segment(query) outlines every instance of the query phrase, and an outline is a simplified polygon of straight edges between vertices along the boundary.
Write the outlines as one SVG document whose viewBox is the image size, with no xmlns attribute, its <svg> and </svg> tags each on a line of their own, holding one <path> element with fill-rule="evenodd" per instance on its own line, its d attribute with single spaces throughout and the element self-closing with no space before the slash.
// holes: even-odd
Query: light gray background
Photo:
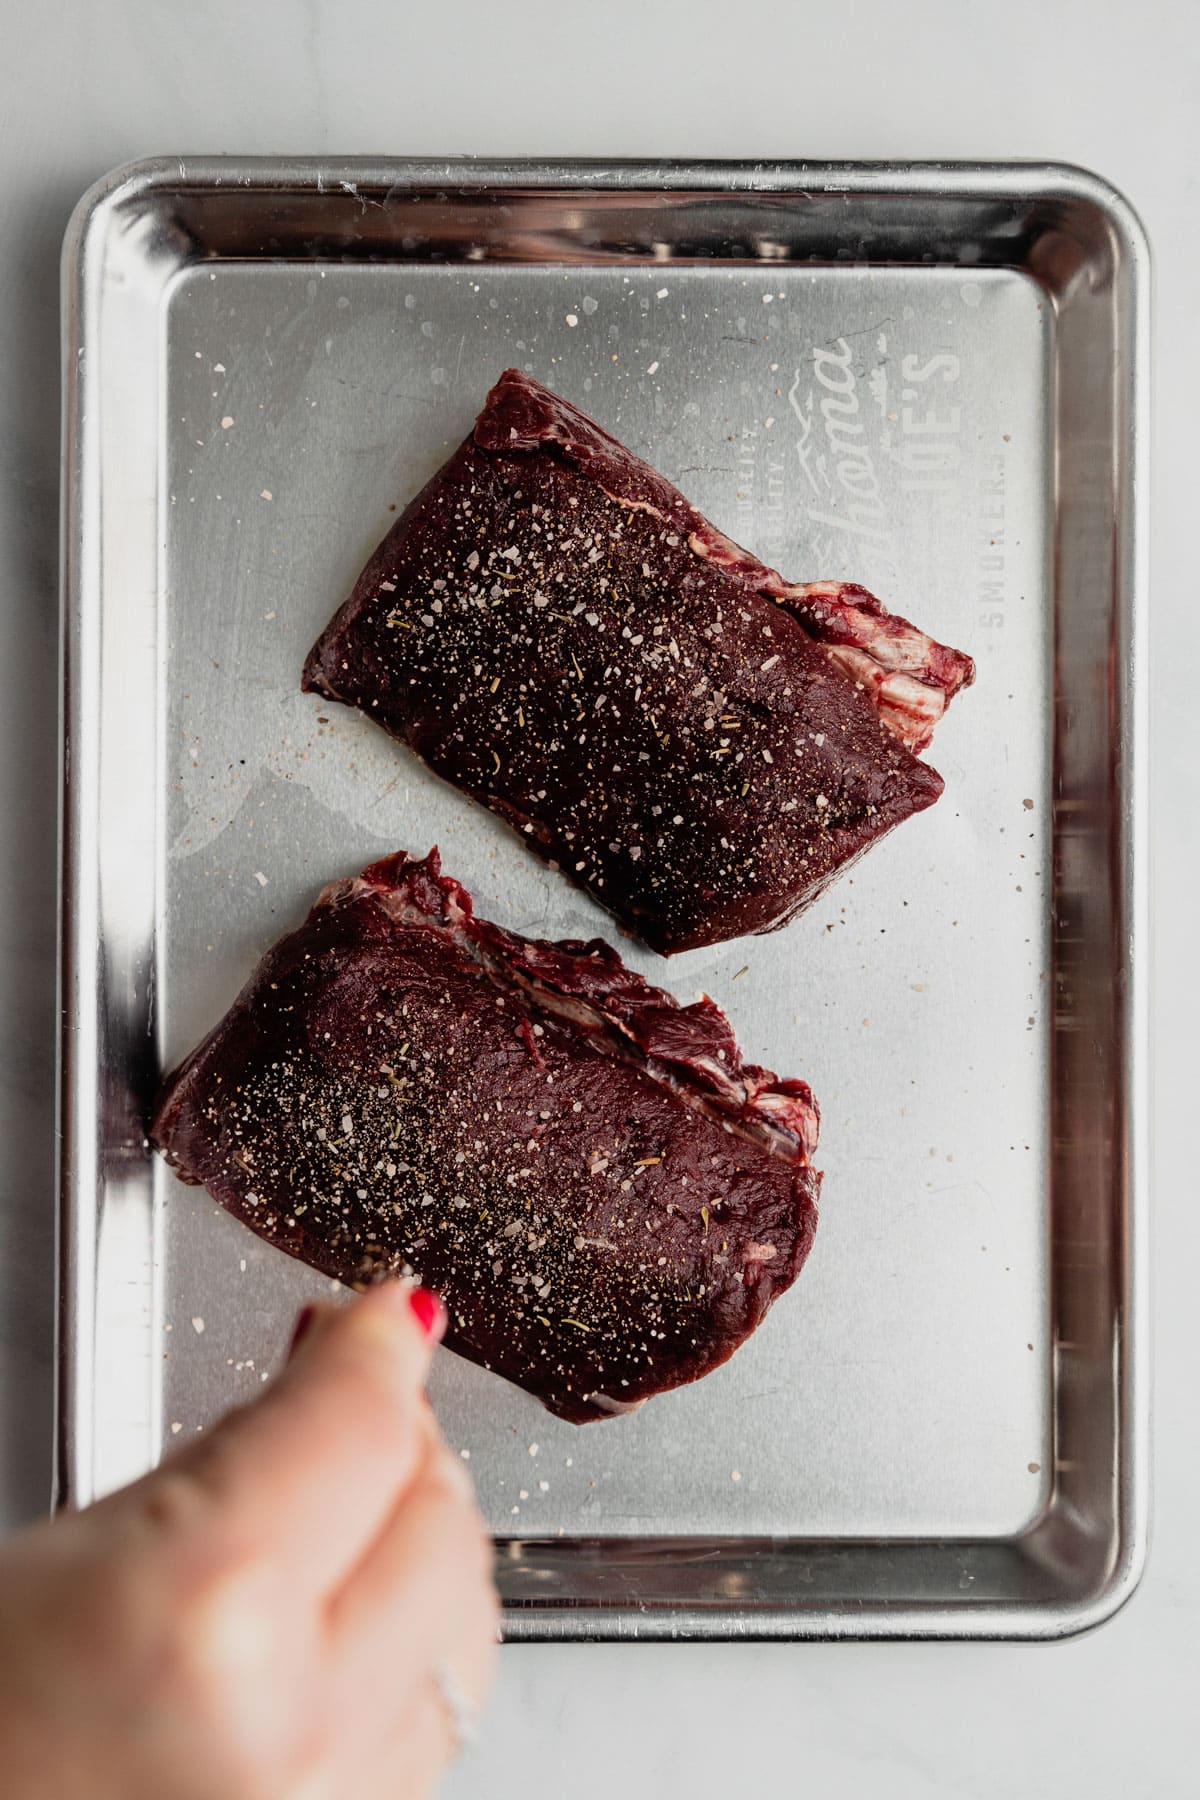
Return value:
<svg viewBox="0 0 1200 1800">
<path fill-rule="evenodd" d="M 1200 788 L 1192 720 L 1200 640 L 1193 545 L 1200 175 L 1200 24 L 1176 5 L 951 0 L 824 5 L 599 3 L 585 9 L 556 0 L 461 0 L 412 12 L 387 0 L 200 0 L 172 10 L 148 0 L 0 0 L 0 342 L 0 664 L 8 675 L 0 723 L 0 819 L 4 832 L 0 930 L 0 1524 L 33 1516 L 48 1495 L 52 1301 L 52 1129 L 58 407 L 57 250 L 72 201 L 97 174 L 127 158 L 162 151 L 829 156 L 1055 157 L 1088 164 L 1123 187 L 1145 218 L 1157 258 L 1154 769 L 1156 869 L 1156 1506 L 1149 1574 L 1127 1611 L 1086 1641 L 1037 1650 L 995 1646 L 520 1647 L 507 1651 L 481 1746 L 449 1784 L 452 1799 L 682 1794 L 713 1800 L 747 1788 L 903 1800 L 1051 1795 L 1073 1800 L 1170 1800 L 1197 1792 L 1190 1740 L 1198 1669 L 1200 1464 L 1196 1426 L 1192 1284 L 1200 1250 L 1189 1122 L 1199 1064 L 1191 1025 L 1198 978 L 1191 883 L 1200 875 Z"/>
</svg>

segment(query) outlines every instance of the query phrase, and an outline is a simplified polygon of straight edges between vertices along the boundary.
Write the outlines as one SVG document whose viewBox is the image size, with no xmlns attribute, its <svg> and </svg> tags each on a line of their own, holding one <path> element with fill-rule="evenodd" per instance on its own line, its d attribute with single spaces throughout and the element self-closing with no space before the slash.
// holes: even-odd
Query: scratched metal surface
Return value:
<svg viewBox="0 0 1200 1800">
<path fill-rule="evenodd" d="M 445 868 L 472 888 L 481 914 L 538 936 L 615 934 L 607 915 L 362 718 L 298 692 L 303 656 L 394 514 L 460 440 L 499 370 L 516 363 L 577 402 L 665 472 L 720 527 L 795 578 L 851 577 L 978 660 L 978 679 L 940 726 L 930 758 L 947 779 L 939 805 L 901 828 L 787 931 L 663 961 L 622 943 L 627 959 L 685 999 L 702 988 L 726 1007 L 751 1058 L 810 1080 L 822 1104 L 823 1218 L 808 1269 L 751 1342 L 716 1374 L 618 1421 L 579 1430 L 449 1353 L 439 1357 L 431 1392 L 446 1434 L 469 1457 L 487 1519 L 531 1578 L 538 1560 L 524 1540 L 820 1540 L 1012 1544 L 1048 1514 L 1055 1490 L 1056 1351 L 1052 1314 L 1052 697 L 1055 668 L 1053 465 L 1059 356 L 1051 294 L 1023 266 L 842 264 L 780 253 L 751 262 L 731 231 L 724 253 L 673 262 L 669 246 L 594 254 L 559 201 L 555 258 L 522 236 L 514 206 L 508 252 L 438 261 L 391 241 L 385 261 L 326 254 L 176 257 L 160 177 L 122 252 L 154 296 L 155 321 L 127 372 L 154 384 L 154 416 L 139 414 L 144 464 L 122 477 L 154 526 L 153 604 L 125 639 L 126 679 L 106 665 L 110 735 L 122 734 L 131 780 L 125 841 L 99 831 L 109 901 L 152 869 L 154 902 L 117 907 L 146 979 L 154 1051 L 127 1091 L 143 1093 L 221 1015 L 262 950 L 301 918 L 321 884 L 393 849 L 441 846 Z M 95 1255 L 87 1452 L 73 1445 L 77 1488 L 109 1487 L 256 1390 L 278 1364 L 296 1306 L 329 1285 L 272 1249 L 138 1151 L 110 1181 Z M 369 203 L 346 190 L 346 231 Z"/>
</svg>

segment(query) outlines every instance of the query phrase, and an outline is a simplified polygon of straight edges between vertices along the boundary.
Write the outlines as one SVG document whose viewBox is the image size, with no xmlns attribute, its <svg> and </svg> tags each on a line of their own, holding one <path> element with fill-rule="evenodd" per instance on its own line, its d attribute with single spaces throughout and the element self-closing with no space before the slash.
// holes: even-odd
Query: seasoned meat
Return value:
<svg viewBox="0 0 1200 1800">
<path fill-rule="evenodd" d="M 360 1286 L 387 1272 L 414 1271 L 446 1301 L 451 1348 L 537 1394 L 551 1411 L 579 1423 L 624 1411 L 724 1363 L 796 1277 L 813 1242 L 819 1177 L 811 1167 L 818 1113 L 808 1086 L 743 1063 L 729 1021 L 710 999 L 685 1007 L 629 970 L 603 941 L 550 943 L 522 938 L 473 917 L 469 893 L 441 873 L 436 850 L 421 862 L 400 854 L 326 889 L 304 924 L 268 953 L 225 1018 L 166 1084 L 152 1127 L 153 1141 L 179 1170 L 273 1244 L 341 1281 Z"/>
<path fill-rule="evenodd" d="M 517 370 L 507 370 L 491 393 L 471 435 L 407 508 L 369 562 L 305 665 L 304 687 L 360 707 L 446 778 L 505 817 L 535 851 L 564 871 L 658 951 L 669 953 L 779 926 L 812 900 L 838 871 L 894 825 L 939 797 L 942 778 L 916 759 L 951 696 L 974 676 L 971 659 L 930 639 L 857 586 L 827 582 L 794 586 L 719 533 L 663 478 L 570 404 Z"/>
</svg>

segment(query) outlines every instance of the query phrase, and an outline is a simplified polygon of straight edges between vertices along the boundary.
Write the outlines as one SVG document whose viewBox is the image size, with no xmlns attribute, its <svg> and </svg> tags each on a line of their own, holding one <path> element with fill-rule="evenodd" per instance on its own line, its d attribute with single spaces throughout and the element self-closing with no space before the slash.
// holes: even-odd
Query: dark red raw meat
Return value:
<svg viewBox="0 0 1200 1800">
<path fill-rule="evenodd" d="M 518 370 L 504 372 L 467 440 L 409 505 L 371 559 L 304 666 L 304 687 L 360 707 L 446 778 L 494 810 L 655 949 L 669 953 L 783 925 L 871 842 L 940 795 L 942 778 L 915 758 L 951 696 L 974 675 L 970 658 L 939 645 L 853 584 L 791 585 L 714 529 L 666 480 L 572 406 Z"/>
<path fill-rule="evenodd" d="M 225 1018 L 165 1085 L 151 1138 L 175 1166 L 271 1243 L 341 1281 L 360 1286 L 387 1272 L 415 1271 L 448 1305 L 450 1347 L 537 1394 L 550 1410 L 577 1423 L 609 1416 L 710 1371 L 727 1359 L 796 1277 L 812 1244 L 820 1176 L 811 1168 L 818 1114 L 808 1086 L 743 1063 L 729 1022 L 711 999 L 685 1007 L 629 969 L 606 943 L 531 941 L 474 918 L 469 893 L 441 874 L 436 850 L 421 862 L 399 854 L 325 890 L 305 923 L 267 954 Z"/>
</svg>

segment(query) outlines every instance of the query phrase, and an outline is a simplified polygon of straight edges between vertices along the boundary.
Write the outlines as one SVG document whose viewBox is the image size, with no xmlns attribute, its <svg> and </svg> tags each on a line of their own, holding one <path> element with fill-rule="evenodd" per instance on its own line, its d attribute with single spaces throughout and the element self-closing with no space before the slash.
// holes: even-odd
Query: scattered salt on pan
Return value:
<svg viewBox="0 0 1200 1800">
<path fill-rule="evenodd" d="M 170 1428 L 172 1435 L 178 1434 L 182 1429 L 182 1423 L 178 1421 L 172 1421 Z"/>
<path fill-rule="evenodd" d="M 657 360 L 648 365 L 647 374 L 653 376 L 658 370 L 660 365 Z"/>
<path fill-rule="evenodd" d="M 233 417 L 229 415 L 225 415 L 220 422 L 222 429 L 226 430 L 232 427 L 234 423 Z"/>
<path fill-rule="evenodd" d="M 576 314 L 568 312 L 565 316 L 568 327 L 574 328 L 578 323 L 578 318 Z"/>
<path fill-rule="evenodd" d="M 194 1316 L 191 1320 L 191 1324 L 193 1329 L 198 1335 L 203 1333 L 205 1329 L 205 1322 L 203 1318 L 199 1316 Z"/>
<path fill-rule="evenodd" d="M 534 1442 L 528 1446 L 528 1454 L 532 1457 L 536 1457 L 540 1447 L 538 1443 Z"/>
<path fill-rule="evenodd" d="M 668 296 L 668 289 L 664 287 L 657 290 L 656 297 L 660 299 L 664 298 Z"/>
<path fill-rule="evenodd" d="M 254 874 L 254 878 L 259 885 L 264 888 L 268 885 L 268 879 L 263 872 L 257 870 Z"/>
<path fill-rule="evenodd" d="M 549 1491 L 549 1482 L 545 1480 L 540 1480 L 538 1484 L 539 1491 L 544 1493 Z"/>
<path fill-rule="evenodd" d="M 265 488 L 260 491 L 260 498 L 269 501 L 273 500 L 273 494 L 271 490 Z"/>
<path fill-rule="evenodd" d="M 460 1455 L 463 1460 L 469 1461 L 471 1456 L 471 1452 L 469 1448 L 462 1448 L 460 1451 Z"/>
<path fill-rule="evenodd" d="M 742 1479 L 740 1471 L 734 1469 L 731 1473 L 731 1480 L 736 1483 Z"/>
</svg>

